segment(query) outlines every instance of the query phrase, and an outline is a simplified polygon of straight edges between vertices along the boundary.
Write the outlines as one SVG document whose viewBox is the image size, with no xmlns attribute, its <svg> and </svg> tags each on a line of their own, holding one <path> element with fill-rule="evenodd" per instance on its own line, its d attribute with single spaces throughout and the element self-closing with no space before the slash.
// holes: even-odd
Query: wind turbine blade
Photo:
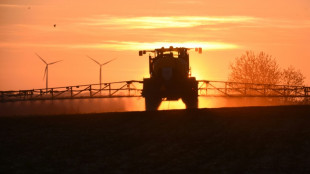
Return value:
<svg viewBox="0 0 310 174">
<path fill-rule="evenodd" d="M 58 60 L 60 61 L 57 61 L 47 64 L 50 65 L 63 61 L 64 60 Z"/>
<path fill-rule="evenodd" d="M 115 60 L 116 59 L 118 58 L 114 58 L 114 59 L 108 61 L 100 65 L 105 65 Z"/>
<path fill-rule="evenodd" d="M 43 81 L 45 79 L 47 71 L 48 66 L 47 64 L 44 72 Z"/>
<path fill-rule="evenodd" d="M 101 65 L 99 62 L 89 56 L 86 56 L 95 62 L 99 65 Z"/>
<path fill-rule="evenodd" d="M 46 65 L 48 63 L 41 57 L 36 53 L 35 53 Z"/>
</svg>

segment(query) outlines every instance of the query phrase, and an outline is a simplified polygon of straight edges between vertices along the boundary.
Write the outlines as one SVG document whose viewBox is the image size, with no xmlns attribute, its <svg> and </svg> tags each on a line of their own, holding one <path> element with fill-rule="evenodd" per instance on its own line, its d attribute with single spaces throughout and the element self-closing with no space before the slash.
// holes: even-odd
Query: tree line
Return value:
<svg viewBox="0 0 310 174">
<path fill-rule="evenodd" d="M 256 54 L 252 51 L 247 51 L 239 57 L 235 58 L 234 62 L 230 64 L 230 68 L 231 72 L 229 76 L 228 80 L 234 82 L 248 83 L 265 84 L 274 84 L 272 85 L 279 84 L 284 85 L 303 86 L 304 84 L 305 77 L 299 70 L 292 66 L 292 65 L 286 68 L 280 68 L 275 58 L 268 54 L 264 52 L 260 52 Z"/>
</svg>

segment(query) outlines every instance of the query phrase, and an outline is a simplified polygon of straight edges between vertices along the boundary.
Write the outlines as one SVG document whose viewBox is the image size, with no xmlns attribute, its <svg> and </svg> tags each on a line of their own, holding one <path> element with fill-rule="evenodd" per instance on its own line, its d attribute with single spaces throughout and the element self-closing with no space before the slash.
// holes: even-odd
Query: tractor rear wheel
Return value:
<svg viewBox="0 0 310 174">
<path fill-rule="evenodd" d="M 154 96 L 146 96 L 145 99 L 145 110 L 148 111 L 156 111 L 161 103 L 162 99 L 158 97 Z"/>
<path fill-rule="evenodd" d="M 185 96 L 187 97 L 183 97 L 182 100 L 186 106 L 186 109 L 194 109 L 198 108 L 198 96 Z"/>
<path fill-rule="evenodd" d="M 190 77 L 192 78 L 189 78 L 187 82 L 186 81 L 185 90 L 184 88 L 182 99 L 185 104 L 187 109 L 199 108 L 198 107 L 198 83 L 194 77 Z"/>
</svg>

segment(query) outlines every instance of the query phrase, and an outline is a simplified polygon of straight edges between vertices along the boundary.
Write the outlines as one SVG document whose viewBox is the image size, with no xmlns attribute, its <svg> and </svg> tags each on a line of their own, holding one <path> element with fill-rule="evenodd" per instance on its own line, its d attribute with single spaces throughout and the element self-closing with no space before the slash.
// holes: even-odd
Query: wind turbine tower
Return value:
<svg viewBox="0 0 310 174">
<path fill-rule="evenodd" d="M 100 95 L 101 93 L 102 86 L 101 88 L 102 83 L 101 81 L 102 79 L 101 75 L 102 77 L 102 66 L 107 64 L 116 59 L 116 58 L 110 60 L 104 63 L 102 63 L 102 64 L 97 61 L 89 56 L 86 56 L 89 58 L 99 65 L 100 66 L 99 77 L 100 91 Z"/>
<path fill-rule="evenodd" d="M 48 66 L 59 62 L 63 60 L 61 60 L 57 61 L 49 63 L 48 63 L 40 56 L 36 53 L 35 53 L 46 65 L 44 74 L 43 79 L 43 81 L 45 77 L 46 79 L 46 93 L 48 90 Z"/>
</svg>

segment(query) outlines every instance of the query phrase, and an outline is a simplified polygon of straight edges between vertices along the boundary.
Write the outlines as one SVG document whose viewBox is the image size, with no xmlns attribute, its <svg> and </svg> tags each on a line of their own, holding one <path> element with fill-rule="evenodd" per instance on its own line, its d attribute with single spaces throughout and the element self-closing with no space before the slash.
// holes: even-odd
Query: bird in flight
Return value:
<svg viewBox="0 0 310 174">
<path fill-rule="evenodd" d="M 55 27 L 56 27 L 56 24 L 52 25 Z"/>
</svg>

